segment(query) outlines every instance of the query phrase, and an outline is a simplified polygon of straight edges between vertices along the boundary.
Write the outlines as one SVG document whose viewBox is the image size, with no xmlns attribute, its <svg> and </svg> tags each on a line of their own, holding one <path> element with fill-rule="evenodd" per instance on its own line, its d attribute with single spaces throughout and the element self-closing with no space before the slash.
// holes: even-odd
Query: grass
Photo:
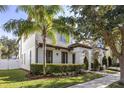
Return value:
<svg viewBox="0 0 124 93">
<path fill-rule="evenodd" d="M 86 73 L 81 76 L 74 77 L 58 78 L 42 79 L 33 80 L 29 80 L 26 76 L 27 73 L 26 72 L 22 70 L 17 69 L 15 70 L 0 70 L 0 87 L 3 88 L 19 88 L 23 87 L 28 88 L 41 88 L 39 87 L 46 88 L 60 88 L 70 86 L 76 84 L 82 83 L 85 82 L 98 78 L 102 77 L 102 75 L 93 73 Z"/>
<path fill-rule="evenodd" d="M 108 86 L 106 87 L 109 88 L 124 88 L 124 84 L 123 84 L 118 81 L 119 82 L 115 82 Z"/>
</svg>

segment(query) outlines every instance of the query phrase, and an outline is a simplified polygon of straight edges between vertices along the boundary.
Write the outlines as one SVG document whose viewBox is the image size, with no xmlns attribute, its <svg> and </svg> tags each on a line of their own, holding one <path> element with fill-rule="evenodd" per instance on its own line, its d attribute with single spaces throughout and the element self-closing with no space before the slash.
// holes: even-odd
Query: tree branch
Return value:
<svg viewBox="0 0 124 93">
<path fill-rule="evenodd" d="M 116 47 L 115 44 L 114 40 L 111 34 L 112 33 L 110 33 L 106 31 L 105 30 L 103 35 L 105 40 L 105 41 L 110 47 L 114 55 L 114 56 L 119 57 L 120 53 L 118 52 Z"/>
</svg>

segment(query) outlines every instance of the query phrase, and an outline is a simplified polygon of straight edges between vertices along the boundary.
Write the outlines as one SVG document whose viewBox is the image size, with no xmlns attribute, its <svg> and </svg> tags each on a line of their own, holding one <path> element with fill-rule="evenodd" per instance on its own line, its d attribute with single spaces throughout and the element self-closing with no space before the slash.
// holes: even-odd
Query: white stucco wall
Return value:
<svg viewBox="0 0 124 93">
<path fill-rule="evenodd" d="M 89 60 L 89 58 L 93 58 L 92 57 L 91 53 L 92 55 L 92 49 L 82 48 L 83 47 L 78 47 L 74 49 L 73 52 L 75 52 L 76 56 L 76 64 L 83 64 L 84 59 L 85 55 L 84 51 L 87 51 L 88 52 L 87 59 L 88 57 L 88 61 L 93 62 L 91 60 L 93 59 Z"/>
<path fill-rule="evenodd" d="M 67 52 L 68 54 L 68 63 L 71 64 L 72 64 L 72 52 L 67 51 L 69 50 L 58 49 L 60 50 L 53 48 L 46 48 L 53 51 L 53 64 L 61 64 L 61 52 Z M 43 49 L 42 48 L 38 48 L 38 63 L 43 63 Z"/>
<path fill-rule="evenodd" d="M 57 64 L 61 64 L 61 51 L 59 50 L 54 49 L 53 52 L 53 63 Z M 58 54 L 58 55 L 57 56 L 57 54 Z"/>
<path fill-rule="evenodd" d="M 71 51 L 69 52 L 68 53 L 68 64 L 72 64 L 73 61 L 72 58 L 73 53 Z M 75 59 L 76 59 L 76 58 L 75 57 Z"/>
<path fill-rule="evenodd" d="M 73 43 L 71 42 L 75 40 L 70 36 L 70 42 L 69 43 L 63 42 L 60 40 L 61 34 L 60 34 L 56 32 L 56 44 L 54 45 L 66 47 L 71 44 Z M 43 41 L 42 42 L 42 37 L 40 33 L 36 33 L 36 41 L 37 39 L 38 43 L 42 43 Z M 52 39 L 48 37 L 47 38 L 46 40 L 47 44 L 53 44 Z"/>
<path fill-rule="evenodd" d="M 27 69 L 29 70 L 30 68 L 30 50 L 31 52 L 31 63 L 35 63 L 36 59 L 36 49 L 35 38 L 35 34 L 34 34 L 30 36 L 25 40 L 24 41 L 24 37 L 22 37 L 21 42 L 20 50 L 21 49 L 22 49 L 20 53 L 22 53 L 19 55 L 22 55 L 22 59 L 21 57 L 22 61 L 21 59 L 22 64 L 22 68 Z M 24 53 L 25 55 L 25 64 L 24 61 Z"/>
</svg>

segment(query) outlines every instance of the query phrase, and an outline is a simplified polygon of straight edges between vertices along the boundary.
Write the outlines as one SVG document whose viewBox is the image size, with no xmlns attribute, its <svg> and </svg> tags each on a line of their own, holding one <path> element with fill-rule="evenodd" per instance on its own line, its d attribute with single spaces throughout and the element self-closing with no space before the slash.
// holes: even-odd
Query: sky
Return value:
<svg viewBox="0 0 124 93">
<path fill-rule="evenodd" d="M 6 12 L 4 12 L 0 13 L 0 37 L 3 36 L 8 36 L 8 38 L 15 38 L 15 37 L 12 33 L 8 33 L 6 32 L 2 29 L 2 25 L 8 21 L 8 20 L 13 19 L 20 19 L 21 18 L 26 19 L 27 17 L 27 15 L 23 12 L 18 12 L 17 14 L 16 9 L 17 6 L 9 6 L 9 7 Z"/>
<path fill-rule="evenodd" d="M 23 12 L 16 12 L 16 7 L 18 6 L 9 6 L 9 7 L 6 12 L 4 12 L 0 13 L 0 37 L 3 36 L 8 36 L 8 38 L 15 38 L 15 37 L 12 33 L 8 33 L 6 32 L 2 29 L 2 25 L 8 21 L 8 20 L 13 19 L 20 19 L 21 18 L 26 19 L 27 17 L 27 15 Z"/>
<path fill-rule="evenodd" d="M 27 15 L 23 12 L 18 11 L 20 12 L 16 12 L 16 8 L 17 6 L 12 5 L 14 6 L 9 6 L 9 7 L 6 12 L 4 12 L 0 13 L 0 37 L 3 36 L 8 36 L 8 38 L 15 38 L 15 37 L 12 33 L 8 33 L 3 30 L 2 25 L 8 21 L 8 20 L 13 19 L 20 19 L 21 18 L 26 19 L 27 17 Z M 65 6 L 63 6 L 65 13 L 64 15 L 70 15 L 70 14 L 67 7 Z M 64 14 L 60 14 L 60 13 L 57 15 L 62 15 Z"/>
</svg>

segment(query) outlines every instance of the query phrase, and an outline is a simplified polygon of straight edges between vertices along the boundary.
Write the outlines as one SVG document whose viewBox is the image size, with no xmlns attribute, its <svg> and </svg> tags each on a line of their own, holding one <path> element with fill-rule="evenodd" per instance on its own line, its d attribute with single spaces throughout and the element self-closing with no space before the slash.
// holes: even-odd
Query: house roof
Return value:
<svg viewBox="0 0 124 93">
<path fill-rule="evenodd" d="M 95 47 L 103 50 L 106 50 L 107 52 L 108 49 L 100 47 Z"/>
<path fill-rule="evenodd" d="M 75 44 L 71 44 L 71 45 L 67 47 L 70 48 L 80 47 L 85 48 L 92 49 L 92 47 L 90 47 L 90 46 L 78 43 L 73 43 Z"/>
<path fill-rule="evenodd" d="M 51 48 L 61 49 L 70 50 L 72 50 L 66 47 L 58 46 L 56 45 L 46 44 L 47 47 L 53 47 Z M 42 47 L 43 45 L 43 43 L 39 43 L 39 47 Z"/>
<path fill-rule="evenodd" d="M 62 49 L 69 50 L 69 51 L 73 49 L 73 48 L 80 47 L 84 48 L 93 49 L 93 48 L 87 45 L 78 43 L 73 43 L 75 44 L 72 44 L 67 47 L 60 46 L 48 44 L 45 46 L 54 48 L 58 49 Z M 96 48 L 103 49 L 101 50 L 106 50 L 107 51 L 109 49 L 98 47 L 94 47 Z M 43 45 L 43 43 L 39 43 L 39 47 L 42 47 Z"/>
<path fill-rule="evenodd" d="M 74 48 L 79 47 L 91 49 L 93 48 L 91 47 L 90 46 L 78 43 L 73 43 L 75 44 L 72 44 L 67 47 L 60 46 L 48 44 L 45 45 L 48 47 L 50 47 L 58 49 L 62 49 L 69 50 L 69 51 L 73 49 Z M 42 47 L 43 45 L 43 43 L 39 43 L 39 47 Z"/>
</svg>

